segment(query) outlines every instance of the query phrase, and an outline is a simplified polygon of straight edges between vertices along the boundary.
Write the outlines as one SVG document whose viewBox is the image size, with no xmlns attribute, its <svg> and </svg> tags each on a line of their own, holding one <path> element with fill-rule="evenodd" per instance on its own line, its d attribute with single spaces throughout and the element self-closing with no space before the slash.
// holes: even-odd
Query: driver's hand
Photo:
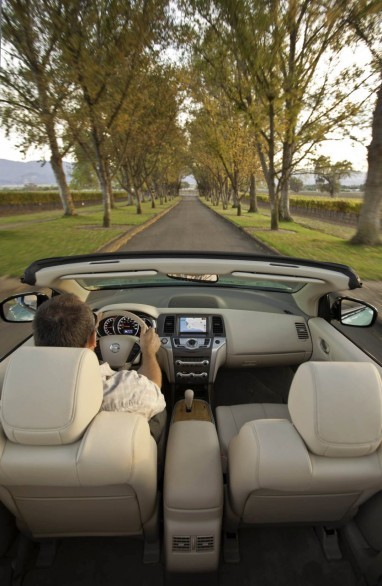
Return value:
<svg viewBox="0 0 382 586">
<path fill-rule="evenodd" d="M 159 337 L 156 332 L 154 328 L 148 328 L 145 332 L 141 332 L 140 339 L 140 344 L 142 353 L 145 354 L 145 353 L 155 355 L 158 351 L 161 346 L 161 343 Z"/>
</svg>

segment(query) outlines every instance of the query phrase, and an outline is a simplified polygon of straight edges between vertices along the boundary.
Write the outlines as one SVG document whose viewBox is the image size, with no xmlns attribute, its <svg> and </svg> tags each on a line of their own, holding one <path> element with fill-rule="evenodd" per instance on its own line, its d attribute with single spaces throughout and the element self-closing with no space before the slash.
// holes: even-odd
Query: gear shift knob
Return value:
<svg viewBox="0 0 382 586">
<path fill-rule="evenodd" d="M 194 391 L 191 389 L 187 389 L 186 391 L 185 389 L 184 397 L 186 409 L 186 412 L 190 412 L 192 411 L 192 407 L 194 396 Z"/>
</svg>

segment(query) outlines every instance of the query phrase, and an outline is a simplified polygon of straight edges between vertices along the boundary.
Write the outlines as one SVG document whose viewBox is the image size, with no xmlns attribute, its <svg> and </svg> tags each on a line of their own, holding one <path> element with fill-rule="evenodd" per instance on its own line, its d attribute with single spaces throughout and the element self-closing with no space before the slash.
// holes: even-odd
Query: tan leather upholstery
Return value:
<svg viewBox="0 0 382 586">
<path fill-rule="evenodd" d="M 359 505 L 382 488 L 382 387 L 380 375 L 372 363 L 337 363 L 309 362 L 300 366 L 293 380 L 288 401 L 289 410 L 292 422 L 287 419 L 259 419 L 245 423 L 229 444 L 228 455 L 228 480 L 229 508 L 233 525 L 240 523 L 305 522 L 315 523 L 330 522 L 339 523 L 353 516 Z"/>
<path fill-rule="evenodd" d="M 164 511 L 164 535 L 166 568 L 171 572 L 211 572 L 217 570 L 219 562 L 221 529 L 223 512 L 223 485 L 218 438 L 214 423 L 207 421 L 190 419 L 171 423 L 168 439 L 165 470 L 163 507 Z M 178 547 L 178 542 L 189 543 L 189 547 Z"/>
<path fill-rule="evenodd" d="M 45 445 L 66 444 L 74 442 L 82 435 L 84 430 L 100 409 L 103 394 L 97 359 L 93 352 L 71 348 L 47 348 L 40 350 L 33 348 L 20 348 L 11 360 L 5 376 L 2 399 L 2 424 L 7 437 L 13 442 L 31 445 Z"/>
<path fill-rule="evenodd" d="M 290 420 L 290 417 L 287 405 L 274 403 L 255 403 L 251 404 L 246 404 L 227 406 L 219 406 L 216 410 L 216 422 L 218 433 L 221 453 L 223 473 L 227 471 L 228 446 L 232 438 L 237 435 L 244 424 L 250 421 L 261 419 L 286 419 Z"/>
<path fill-rule="evenodd" d="M 98 362 L 94 353 L 87 349 L 24 347 L 16 351 L 9 363 L 4 382 L 1 410 L 2 429 L 0 429 L 0 498 L 16 517 L 19 527 L 37 537 L 83 535 L 144 535 L 153 542 L 157 536 L 157 459 L 156 444 L 150 433 L 147 421 L 140 415 L 128 413 L 99 412 L 103 393 Z"/>
<path fill-rule="evenodd" d="M 382 415 L 381 378 L 375 366 L 370 363 L 311 362 L 300 366 L 293 380 L 288 400 L 288 407 L 293 423 L 312 453 L 332 457 L 348 457 L 361 456 L 373 453 L 381 443 Z"/>
</svg>

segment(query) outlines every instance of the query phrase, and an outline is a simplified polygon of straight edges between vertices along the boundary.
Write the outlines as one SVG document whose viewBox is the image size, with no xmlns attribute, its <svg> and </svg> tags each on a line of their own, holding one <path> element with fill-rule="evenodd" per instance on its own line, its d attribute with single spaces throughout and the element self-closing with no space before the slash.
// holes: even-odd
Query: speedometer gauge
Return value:
<svg viewBox="0 0 382 586">
<path fill-rule="evenodd" d="M 114 323 L 115 319 L 114 317 L 110 317 L 100 322 L 99 329 L 99 330 L 102 335 L 102 331 L 103 331 L 105 335 L 113 335 L 115 334 L 114 327 Z"/>
<path fill-rule="evenodd" d="M 137 322 L 130 318 L 126 316 L 122 316 L 116 323 L 116 331 L 118 334 L 127 335 L 137 336 L 139 332 L 139 326 Z"/>
</svg>

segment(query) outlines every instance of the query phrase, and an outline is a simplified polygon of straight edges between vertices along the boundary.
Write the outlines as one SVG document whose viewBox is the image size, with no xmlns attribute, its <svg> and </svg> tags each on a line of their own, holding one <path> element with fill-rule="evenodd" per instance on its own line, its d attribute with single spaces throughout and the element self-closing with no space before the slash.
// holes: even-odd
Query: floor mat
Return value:
<svg viewBox="0 0 382 586">
<path fill-rule="evenodd" d="M 241 561 L 239 565 L 223 564 L 219 575 L 219 586 L 231 586 L 235 584 L 242 586 L 356 586 L 357 580 L 350 563 L 346 559 L 329 561 L 324 556 L 317 537 L 311 528 L 280 527 L 271 528 L 244 529 L 240 531 L 240 549 Z"/>
<path fill-rule="evenodd" d="M 346 559 L 331 561 L 326 560 L 317 537 L 313 529 L 292 527 L 262 528 L 240 530 L 240 550 L 241 560 L 239 564 L 221 564 L 218 572 L 210 576 L 195 574 L 178 575 L 166 577 L 163 563 L 148 565 L 142 564 L 143 543 L 140 539 L 118 538 L 82 538 L 62 540 L 59 544 L 53 566 L 46 568 L 31 568 L 27 573 L 21 586 L 127 586 L 176 586 L 180 584 L 188 586 L 357 586 L 358 584 L 350 563 Z"/>
<path fill-rule="evenodd" d="M 214 398 L 215 406 L 251 403 L 286 403 L 290 387 L 294 374 L 294 370 L 289 367 L 276 367 L 278 368 L 238 369 L 219 369 L 214 385 Z"/>
<path fill-rule="evenodd" d="M 127 586 L 164 586 L 162 564 L 143 564 L 143 540 L 131 538 L 73 538 L 60 541 L 58 547 L 53 566 L 46 568 L 33 568 L 28 571 L 21 586 Z"/>
</svg>

